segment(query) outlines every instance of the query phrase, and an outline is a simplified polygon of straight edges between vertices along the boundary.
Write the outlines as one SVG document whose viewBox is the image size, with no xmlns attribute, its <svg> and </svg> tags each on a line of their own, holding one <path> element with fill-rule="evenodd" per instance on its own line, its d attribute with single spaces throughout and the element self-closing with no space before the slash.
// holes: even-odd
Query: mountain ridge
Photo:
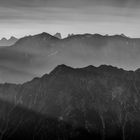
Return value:
<svg viewBox="0 0 140 140">
<path fill-rule="evenodd" d="M 102 64 L 115 65 L 121 67 L 125 69 L 132 70 L 139 68 L 139 63 L 140 55 L 139 57 L 140 49 L 139 47 L 140 43 L 140 39 L 130 38 L 123 35 L 114 35 L 112 36 L 96 34 L 85 34 L 73 35 L 69 37 L 60 39 L 51 35 L 45 32 L 30 36 L 24 37 L 18 40 L 14 45 L 6 47 L 0 49 L 0 55 L 2 68 L 0 70 L 3 75 L 1 75 L 1 81 L 8 82 L 14 82 L 23 83 L 33 78 L 34 75 L 39 76 L 45 73 L 50 71 L 58 65 L 63 64 L 68 65 L 72 67 L 82 67 L 88 65 L 92 65 L 97 66 Z M 16 76 L 18 78 L 13 78 Z M 16 81 L 15 79 L 20 79 Z M 14 74 L 12 75 L 12 71 Z M 9 75 L 9 79 L 8 76 L 6 76 Z"/>
<path fill-rule="evenodd" d="M 15 45 L 16 45 L 16 46 L 20 44 L 21 46 L 21 44 L 27 42 L 25 41 L 30 41 L 30 40 L 34 41 L 38 40 L 36 41 L 44 41 L 55 40 L 53 41 L 58 40 L 60 40 L 58 38 L 45 32 L 42 32 L 42 33 L 34 35 L 30 36 L 32 35 L 26 36 L 18 40 Z"/>
<path fill-rule="evenodd" d="M 14 37 L 15 36 L 11 36 L 9 39 L 4 38 L 6 37 L 1 38 L 0 43 L 1 48 L 2 47 L 11 46 L 14 44 L 18 41 L 18 38 Z"/>
<path fill-rule="evenodd" d="M 139 136 L 139 132 L 137 131 L 140 127 L 140 120 L 138 116 L 140 115 L 140 98 L 139 94 L 140 90 L 140 75 L 137 71 L 129 71 L 119 68 L 111 66 L 103 65 L 96 67 L 91 65 L 83 68 L 73 68 L 64 64 L 59 65 L 53 70 L 48 74 L 46 74 L 39 78 L 35 78 L 30 81 L 20 85 L 15 85 L 7 84 L 5 85 L 1 84 L 0 89 L 0 98 L 12 102 L 40 113 L 46 115 L 71 124 L 74 128 L 78 126 L 85 128 L 89 133 L 97 132 L 101 135 L 103 139 L 106 139 L 119 136 L 119 139 L 125 139 L 129 138 L 134 137 L 134 139 Z"/>
</svg>

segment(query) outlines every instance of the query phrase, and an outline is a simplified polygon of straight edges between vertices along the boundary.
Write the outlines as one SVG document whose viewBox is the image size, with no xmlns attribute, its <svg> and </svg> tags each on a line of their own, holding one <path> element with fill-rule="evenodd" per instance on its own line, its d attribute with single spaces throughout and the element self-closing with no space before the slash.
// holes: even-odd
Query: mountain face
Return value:
<svg viewBox="0 0 140 140">
<path fill-rule="evenodd" d="M 40 49 L 47 48 L 51 47 L 53 43 L 55 43 L 59 40 L 58 38 L 51 35 L 47 33 L 43 32 L 43 33 L 33 36 L 30 36 L 24 37 L 17 41 L 15 45 L 13 47 L 17 49 L 19 49 L 23 51 L 22 49 L 26 49 L 26 48 L 30 50 L 31 48 L 34 49 L 42 48 Z"/>
<path fill-rule="evenodd" d="M 34 140 L 55 140 L 59 138 L 59 139 L 64 140 L 74 140 L 84 138 L 82 137 L 87 138 L 88 134 L 86 130 L 80 130 L 80 128 L 74 128 L 69 124 L 68 124 L 65 122 L 61 121 L 56 118 L 51 118 L 34 111 L 28 109 L 18 105 L 1 100 L 0 101 L 0 139 L 3 140 L 23 140 L 27 139 Z"/>
<path fill-rule="evenodd" d="M 49 72 L 57 66 L 57 65 L 64 64 L 68 65 L 72 67 L 83 67 L 87 65 L 93 65 L 97 66 L 103 64 L 114 65 L 119 67 L 123 67 L 125 69 L 129 69 L 133 70 L 138 68 L 139 64 L 140 56 L 139 57 L 140 49 L 139 47 L 140 43 L 140 39 L 127 37 L 124 35 L 116 35 L 112 36 L 106 35 L 105 36 L 98 34 L 82 34 L 73 35 L 63 39 L 60 39 L 47 33 L 43 33 L 36 35 L 32 36 L 28 36 L 20 39 L 12 46 L 6 47 L 0 49 L 0 82 L 23 83 L 30 80 L 34 77 L 40 76 L 47 72 Z"/>
<path fill-rule="evenodd" d="M 139 133 L 140 125 L 140 98 L 139 94 L 140 88 L 140 74 L 139 70 L 133 71 L 126 71 L 112 66 L 102 65 L 98 67 L 90 66 L 82 68 L 74 68 L 64 65 L 58 65 L 54 70 L 40 78 L 35 78 L 31 81 L 25 83 L 21 85 L 2 84 L 0 87 L 0 96 L 4 99 L 22 106 L 53 118 L 66 122 L 70 124 L 74 127 L 81 127 L 87 130 L 89 134 L 95 133 L 96 134 L 100 134 L 102 139 L 113 139 L 113 138 L 126 140 L 129 139 L 136 139 L 140 137 Z M 11 95 L 6 97 L 5 94 Z"/>
<path fill-rule="evenodd" d="M 30 36 L 19 39 L 14 45 L 8 47 L 0 48 L 0 82 L 1 82 L 22 83 L 30 80 L 34 77 L 39 76 L 43 74 L 45 69 L 47 69 L 48 65 L 50 65 L 47 59 L 48 58 L 56 54 L 57 52 L 57 48 L 59 51 L 59 47 L 55 44 L 58 44 L 60 39 L 57 38 L 46 33 L 42 33 L 34 36 Z M 53 68 L 53 65 L 50 67 Z"/>
<path fill-rule="evenodd" d="M 0 46 L 4 47 L 5 46 L 10 46 L 14 44 L 18 41 L 18 39 L 12 36 L 10 39 L 2 38 L 0 41 Z"/>
</svg>

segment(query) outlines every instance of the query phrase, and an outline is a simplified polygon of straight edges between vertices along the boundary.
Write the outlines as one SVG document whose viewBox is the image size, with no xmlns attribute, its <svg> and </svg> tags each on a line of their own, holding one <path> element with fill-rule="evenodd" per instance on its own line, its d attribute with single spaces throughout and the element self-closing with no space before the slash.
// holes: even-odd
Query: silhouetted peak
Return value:
<svg viewBox="0 0 140 140">
<path fill-rule="evenodd" d="M 15 44 L 16 41 L 18 41 L 18 39 L 12 36 L 10 36 L 12 37 L 8 39 L 4 37 L 0 40 L 0 46 L 10 46 L 14 44 Z"/>
<path fill-rule="evenodd" d="M 75 34 L 71 35 L 70 35 L 66 38 L 69 39 L 83 39 L 81 40 L 86 39 L 95 39 L 93 38 L 97 39 L 101 39 L 105 37 L 106 36 L 104 36 L 100 34 L 91 34 L 85 33 L 87 34 L 79 34 L 73 35 Z"/>
<path fill-rule="evenodd" d="M 101 69 L 116 69 L 118 68 L 111 65 L 107 65 L 103 64 L 98 67 Z"/>
<path fill-rule="evenodd" d="M 122 33 L 121 36 L 126 38 L 130 38 L 129 37 Z"/>
<path fill-rule="evenodd" d="M 84 72 L 82 71 L 89 72 L 102 72 L 117 73 L 115 74 L 120 73 L 122 73 L 126 71 L 121 68 L 115 67 L 116 66 L 106 65 L 101 65 L 98 67 L 96 67 L 92 65 L 86 66 L 88 67 L 78 68 L 73 68 L 64 64 L 60 65 L 58 65 L 55 69 L 51 71 L 51 74 L 62 72 Z"/>
<path fill-rule="evenodd" d="M 60 64 L 62 65 L 58 65 L 55 69 L 59 69 L 63 70 L 67 69 L 71 69 L 73 68 L 64 64 Z"/>
<path fill-rule="evenodd" d="M 106 65 L 102 65 L 98 67 L 100 71 L 101 70 L 105 72 L 113 72 L 118 73 L 119 72 L 123 72 L 125 71 L 121 68 L 115 67 L 116 66 Z"/>
<path fill-rule="evenodd" d="M 56 38 L 48 33 L 44 32 L 43 32 L 40 34 L 35 35 L 32 37 L 42 38 L 40 39 L 45 39 Z"/>
<path fill-rule="evenodd" d="M 73 32 L 72 34 L 68 34 L 68 37 L 74 36 Z"/>
<path fill-rule="evenodd" d="M 9 40 L 12 41 L 18 40 L 16 37 L 12 36 L 11 36 Z"/>
<path fill-rule="evenodd" d="M 38 35 L 42 36 L 51 36 L 49 33 L 43 32 L 40 34 Z"/>
<path fill-rule="evenodd" d="M 29 45 L 30 47 L 30 43 L 35 43 L 33 44 L 37 43 L 38 44 L 39 43 L 41 47 L 41 43 L 42 45 L 45 41 L 49 42 L 47 41 L 55 41 L 59 40 L 59 39 L 45 32 L 42 32 L 44 33 L 33 35 L 34 36 L 29 35 L 31 36 L 26 36 L 18 40 L 16 43 L 17 47 L 19 44 L 19 46 L 23 44 L 27 45 L 28 46 Z"/>
<path fill-rule="evenodd" d="M 6 41 L 8 40 L 4 37 L 0 40 L 2 41 Z"/>
<path fill-rule="evenodd" d="M 61 33 L 56 33 L 57 34 L 53 35 L 59 39 L 62 39 Z"/>
<path fill-rule="evenodd" d="M 32 35 L 26 36 L 20 39 L 35 39 L 39 38 L 42 39 L 46 38 L 47 39 L 52 38 L 56 38 L 48 33 L 44 32 L 42 32 L 42 33 L 34 35 L 30 36 Z"/>
<path fill-rule="evenodd" d="M 64 64 L 60 64 L 62 65 L 58 65 L 51 73 L 52 74 L 62 72 L 68 72 L 72 70 L 73 70 L 73 68 Z"/>
<path fill-rule="evenodd" d="M 92 71 L 97 69 L 98 68 L 92 65 L 89 65 L 89 66 L 82 68 L 85 70 Z"/>
</svg>

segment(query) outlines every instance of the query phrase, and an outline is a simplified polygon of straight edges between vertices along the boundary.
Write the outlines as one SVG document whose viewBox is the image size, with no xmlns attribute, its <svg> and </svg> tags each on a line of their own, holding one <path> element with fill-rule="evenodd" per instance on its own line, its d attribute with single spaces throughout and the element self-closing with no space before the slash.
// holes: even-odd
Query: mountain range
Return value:
<svg viewBox="0 0 140 140">
<path fill-rule="evenodd" d="M 6 46 L 10 46 L 14 44 L 15 44 L 18 39 L 12 36 L 10 39 L 2 38 L 0 41 L 0 46 L 2 47 Z"/>
<path fill-rule="evenodd" d="M 20 39 L 13 45 L 8 47 L 0 48 L 0 82 L 22 83 L 26 81 L 30 80 L 34 77 L 40 76 L 47 72 L 49 72 L 53 69 L 60 64 L 65 64 L 74 67 L 83 67 L 89 65 L 93 65 L 98 66 L 104 64 L 112 65 L 116 66 L 121 67 L 128 70 L 134 70 L 139 68 L 139 64 L 140 56 L 139 57 L 140 49 L 140 38 L 130 38 L 122 34 L 120 35 L 112 35 L 114 36 L 95 34 L 79 34 L 70 36 L 66 38 L 60 39 L 45 32 L 43 33 L 31 36 L 27 36 Z"/>
<path fill-rule="evenodd" d="M 43 33 L 31 36 L 27 36 L 17 40 L 13 45 L 2 47 L 0 49 L 0 133 L 0 140 L 31 139 L 35 140 L 42 139 L 42 140 L 47 139 L 51 140 L 56 139 L 68 140 L 85 139 L 108 140 L 112 139 L 129 140 L 136 140 L 140 139 L 139 129 L 140 131 L 140 70 L 139 66 L 140 54 L 140 38 L 131 38 L 124 35 L 112 35 L 114 36 L 95 34 L 72 34 L 65 38 L 60 38 L 60 34 L 53 35 L 43 32 Z"/>
<path fill-rule="evenodd" d="M 106 140 L 111 139 L 129 140 L 134 139 L 139 139 L 140 137 L 139 133 L 140 125 L 140 95 L 139 97 L 140 89 L 140 70 L 138 69 L 135 71 L 128 71 L 115 67 L 108 65 L 102 65 L 98 67 L 92 66 L 91 65 L 83 68 L 74 68 L 64 65 L 59 65 L 48 74 L 46 74 L 39 78 L 35 78 L 32 80 L 23 84 L 0 84 L 0 98 L 5 101 L 27 109 L 48 117 L 49 118 L 53 118 L 59 121 L 64 122 L 70 126 L 74 132 L 71 136 L 74 137 L 77 135 L 80 136 L 83 134 L 76 131 L 77 128 L 82 128 L 86 134 L 86 138 L 91 137 L 91 139 L 102 139 Z M 71 132 L 68 127 L 63 127 L 66 132 Z M 53 135 L 56 131 L 51 134 Z"/>
<path fill-rule="evenodd" d="M 10 46 L 15 44 L 18 40 L 19 39 L 13 36 L 12 36 L 8 39 L 7 40 L 4 36 L 0 41 L 0 47 Z M 53 35 L 55 36 L 53 37 L 56 37 L 60 39 L 62 39 L 61 33 L 57 33 Z"/>
</svg>

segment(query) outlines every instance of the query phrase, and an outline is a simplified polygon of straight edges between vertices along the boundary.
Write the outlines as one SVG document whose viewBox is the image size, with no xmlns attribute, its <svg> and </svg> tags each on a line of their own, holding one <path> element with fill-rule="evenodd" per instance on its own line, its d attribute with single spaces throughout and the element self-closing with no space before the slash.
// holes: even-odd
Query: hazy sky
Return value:
<svg viewBox="0 0 140 140">
<path fill-rule="evenodd" d="M 140 0 L 0 0 L 0 38 L 4 36 L 7 37 L 14 35 L 17 37 L 19 37 L 30 34 L 34 34 L 39 33 L 44 31 L 53 34 L 57 32 L 61 32 L 65 37 L 69 33 L 87 33 L 85 32 L 93 33 L 110 34 L 114 34 L 118 33 L 119 34 L 123 33 L 129 36 L 134 37 L 140 37 Z"/>
</svg>

